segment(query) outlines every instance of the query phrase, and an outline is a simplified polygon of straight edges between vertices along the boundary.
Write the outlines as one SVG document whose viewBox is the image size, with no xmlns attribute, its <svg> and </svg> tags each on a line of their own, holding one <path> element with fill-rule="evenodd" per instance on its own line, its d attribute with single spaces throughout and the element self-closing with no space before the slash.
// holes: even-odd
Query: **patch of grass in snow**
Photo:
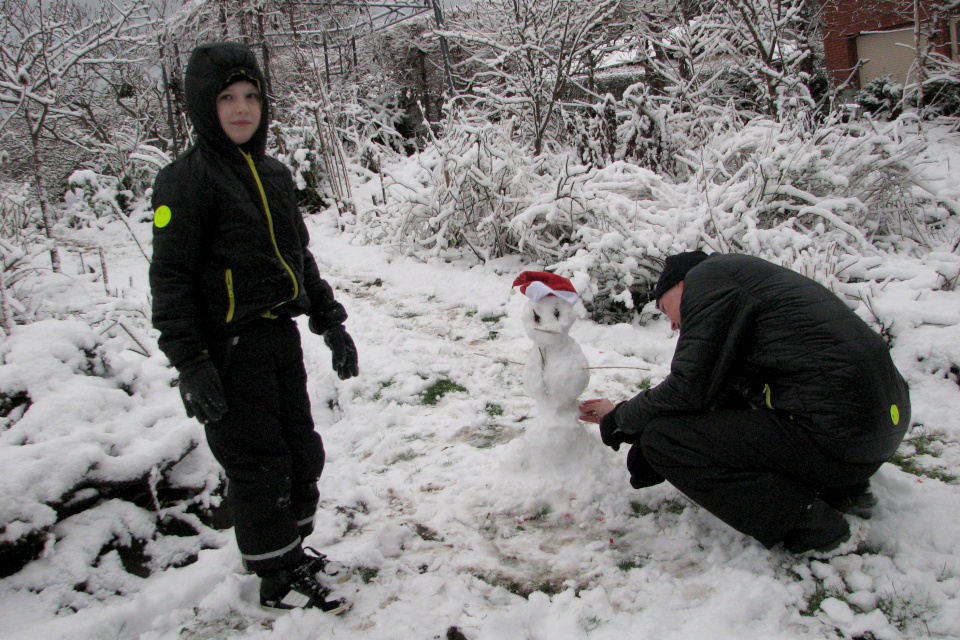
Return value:
<svg viewBox="0 0 960 640">
<path fill-rule="evenodd" d="M 502 416 L 504 412 L 503 408 L 501 405 L 494 403 L 487 403 L 485 410 L 488 416 L 493 417 Z"/>
<path fill-rule="evenodd" d="M 946 434 L 936 431 L 929 431 L 921 425 L 916 425 L 889 461 L 905 472 L 919 477 L 924 476 L 940 480 L 946 483 L 954 483 L 958 480 L 958 476 L 942 466 L 932 466 L 920 457 L 939 458 L 947 445 Z"/>
<path fill-rule="evenodd" d="M 647 377 L 642 379 L 637 388 L 642 391 L 649 390 L 652 386 L 652 378 Z"/>
<path fill-rule="evenodd" d="M 388 463 L 388 466 L 401 462 L 407 462 L 419 457 L 419 454 L 412 450 L 408 449 L 398 454 Z"/>
<path fill-rule="evenodd" d="M 346 525 L 344 530 L 344 534 L 354 531 L 358 531 L 360 527 L 356 524 L 355 519 L 358 514 L 365 515 L 369 514 L 369 506 L 363 501 L 359 501 L 354 505 L 339 505 L 335 507 L 335 511 L 346 517 Z"/>
<path fill-rule="evenodd" d="M 444 395 L 451 392 L 466 392 L 467 389 L 451 380 L 446 378 L 441 378 L 430 386 L 420 394 L 422 405 L 431 406 L 435 406 Z"/>
<path fill-rule="evenodd" d="M 681 513 L 686 509 L 686 505 L 684 501 L 678 498 L 667 498 L 659 503 L 656 508 L 650 506 L 644 503 L 637 501 L 631 501 L 630 506 L 631 510 L 630 517 L 642 517 L 646 515 L 657 513 L 667 513 L 676 515 Z"/>
<path fill-rule="evenodd" d="M 465 441 L 470 445 L 478 449 L 489 449 L 508 442 L 517 436 L 518 432 L 504 425 L 495 424 L 479 431 L 473 431 L 467 430 L 462 434 Z"/>
<path fill-rule="evenodd" d="M 643 558 L 639 557 L 631 557 L 620 560 L 617 564 L 617 566 L 622 572 L 627 572 L 633 569 L 644 567 Z"/>
<path fill-rule="evenodd" d="M 380 381 L 380 389 L 374 393 L 373 398 L 374 401 L 379 401 L 382 397 L 382 391 L 387 388 L 391 387 L 395 382 L 392 378 L 385 381 Z"/>
<path fill-rule="evenodd" d="M 952 579 L 952 578 L 956 577 L 956 573 L 954 567 L 950 566 L 945 562 L 938 573 L 936 578 L 937 582 L 945 582 Z"/>
<path fill-rule="evenodd" d="M 929 623 L 936 618 L 939 609 L 927 591 L 919 591 L 913 594 L 901 594 L 895 590 L 890 593 L 878 595 L 877 608 L 884 613 L 888 620 L 902 632 L 907 633 L 918 630 L 918 624 L 922 626 L 926 634 L 930 635 Z"/>
<path fill-rule="evenodd" d="M 814 616 L 820 609 L 823 602 L 829 598 L 834 598 L 846 602 L 846 597 L 844 593 L 831 589 L 825 587 L 822 580 L 815 578 L 816 586 L 814 592 L 807 601 L 807 606 L 799 613 L 804 616 Z"/>
<path fill-rule="evenodd" d="M 435 530 L 425 525 L 418 523 L 414 524 L 414 530 L 418 537 L 425 541 L 432 542 L 443 540 L 442 536 Z"/>
<path fill-rule="evenodd" d="M 364 583 L 368 584 L 377 577 L 380 568 L 374 567 L 360 566 L 354 570 Z"/>
<path fill-rule="evenodd" d="M 236 632 L 250 633 L 256 631 L 268 631 L 273 629 L 273 620 L 256 620 L 237 615 L 238 616 L 221 619 L 206 620 L 201 618 L 192 620 L 181 628 L 179 635 L 180 640 L 206 640 L 231 636 Z M 203 616 L 203 612 L 194 607 L 195 616 Z"/>
<path fill-rule="evenodd" d="M 481 321 L 485 323 L 496 323 L 506 316 L 506 314 L 501 314 L 497 315 L 494 315 L 482 317 Z"/>
<path fill-rule="evenodd" d="M 536 510 L 532 516 L 525 519 L 530 520 L 541 520 L 545 518 L 551 514 L 552 510 L 551 505 L 544 503 Z"/>
<path fill-rule="evenodd" d="M 488 334 L 488 339 L 492 341 L 493 340 L 497 340 L 499 337 L 499 332 L 495 331 L 490 331 Z"/>
<path fill-rule="evenodd" d="M 494 587 L 502 588 L 527 600 L 532 593 L 541 592 L 551 596 L 567 591 L 566 580 L 556 577 L 533 578 L 529 580 L 506 575 L 498 572 L 491 572 L 486 574 L 474 573 L 476 578 Z"/>
</svg>

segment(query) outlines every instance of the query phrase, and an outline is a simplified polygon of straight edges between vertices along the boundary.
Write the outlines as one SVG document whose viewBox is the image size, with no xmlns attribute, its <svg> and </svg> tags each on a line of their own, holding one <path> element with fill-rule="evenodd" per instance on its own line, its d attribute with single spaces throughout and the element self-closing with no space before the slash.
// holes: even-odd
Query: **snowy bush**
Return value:
<svg viewBox="0 0 960 640">
<path fill-rule="evenodd" d="M 207 513 L 218 504 L 221 479 L 208 450 L 198 447 L 204 441 L 200 426 L 184 419 L 167 399 L 172 390 L 158 394 L 152 382 L 171 375 L 161 358 L 145 360 L 141 355 L 131 355 L 132 334 L 97 331 L 82 320 L 47 320 L 19 327 L 0 344 L 3 366 L 0 380 L 0 462 L 5 470 L 0 480 L 0 576 L 16 572 L 49 544 L 85 549 L 86 558 L 79 565 L 87 575 L 75 575 L 70 585 L 83 583 L 101 571 L 101 557 L 120 548 L 135 552 L 140 566 L 135 573 L 189 561 L 209 540 Z M 102 509 L 125 511 L 129 516 L 113 518 L 107 536 L 95 532 L 104 526 L 96 514 Z M 160 539 L 169 533 L 184 539 L 176 552 Z"/>
<path fill-rule="evenodd" d="M 323 143 L 316 125 L 285 125 L 275 121 L 270 128 L 276 148 L 276 158 L 289 168 L 293 176 L 299 205 L 309 212 L 326 206 L 328 188 L 324 182 Z"/>
<path fill-rule="evenodd" d="M 925 114 L 955 118 L 960 117 L 960 72 L 952 76 L 943 76 L 925 81 L 923 88 L 923 98 Z"/>
<path fill-rule="evenodd" d="M 25 231 L 28 236 L 31 229 L 38 229 L 43 225 L 39 210 L 34 206 L 30 199 L 30 185 L 23 183 L 7 184 L 0 187 L 0 238 L 24 240 Z"/>
<path fill-rule="evenodd" d="M 374 207 L 360 217 L 358 228 L 363 235 L 375 242 L 392 245 L 422 257 L 448 251 L 469 251 L 484 261 L 519 251 L 519 237 L 509 227 L 510 222 L 537 193 L 547 159 L 534 157 L 511 137 L 512 121 L 490 124 L 482 113 L 466 110 L 448 125 L 444 137 L 416 158 L 415 179 L 390 173 L 384 177 L 387 202 L 383 207 Z"/>
<path fill-rule="evenodd" d="M 857 93 L 855 100 L 865 111 L 879 118 L 893 119 L 899 116 L 903 107 L 903 85 L 894 81 L 889 75 L 885 74 L 873 79 Z"/>
<path fill-rule="evenodd" d="M 119 200 L 127 201 L 132 198 L 132 193 L 121 188 L 119 179 L 97 173 L 91 170 L 79 170 L 72 173 L 68 179 L 69 190 L 65 197 L 67 205 L 63 221 L 70 227 L 85 227 L 95 225 L 101 218 L 110 218 L 117 214 L 124 215 Z"/>
<path fill-rule="evenodd" d="M 896 138 L 895 125 L 882 129 L 868 122 L 845 124 L 835 121 L 808 132 L 803 123 L 787 124 L 759 119 L 737 134 L 723 134 L 708 142 L 706 149 L 683 154 L 683 158 L 693 169 L 713 218 L 715 249 L 760 253 L 762 249 L 758 231 L 792 226 L 806 233 L 824 224 L 836 242 L 856 252 L 869 252 L 871 241 L 896 231 L 912 237 L 923 231 L 910 229 L 915 205 L 910 193 L 911 161 L 919 150 L 916 140 Z M 918 242 L 925 243 L 923 237 L 914 237 Z"/>
<path fill-rule="evenodd" d="M 905 120 L 882 125 L 869 119 L 845 123 L 837 116 L 817 125 L 799 118 L 778 121 L 761 117 L 743 124 L 734 112 L 717 121 L 701 145 L 673 153 L 670 160 L 680 166 L 673 182 L 630 161 L 605 162 L 601 170 L 592 166 L 610 153 L 610 147 L 597 144 L 590 164 L 581 164 L 568 155 L 532 158 L 510 134 L 511 122 L 488 123 L 477 113 L 466 113 L 448 127 L 446 136 L 417 158 L 413 171 L 399 167 L 388 172 L 387 205 L 365 211 L 356 230 L 365 238 L 422 258 L 467 252 L 484 261 L 512 253 L 572 278 L 593 318 L 603 321 L 629 320 L 635 304 L 646 304 L 666 254 L 700 248 L 757 255 L 791 267 L 827 283 L 854 257 L 881 253 L 898 243 L 900 247 L 929 248 L 949 239 L 953 203 L 917 186 L 913 164 L 921 148 L 919 138 L 904 133 Z"/>
<path fill-rule="evenodd" d="M 608 93 L 602 102 L 583 109 L 564 111 L 568 139 L 575 148 L 580 163 L 595 167 L 602 167 L 614 161 L 628 161 L 662 174 L 678 177 L 686 174 L 686 167 L 675 162 L 677 150 L 691 146 L 695 138 L 699 143 L 702 136 L 691 136 L 689 130 L 681 134 L 677 125 L 688 119 L 687 115 L 674 113 L 670 104 L 652 99 L 645 83 L 630 85 L 625 91 L 622 100 L 616 100 Z"/>
</svg>

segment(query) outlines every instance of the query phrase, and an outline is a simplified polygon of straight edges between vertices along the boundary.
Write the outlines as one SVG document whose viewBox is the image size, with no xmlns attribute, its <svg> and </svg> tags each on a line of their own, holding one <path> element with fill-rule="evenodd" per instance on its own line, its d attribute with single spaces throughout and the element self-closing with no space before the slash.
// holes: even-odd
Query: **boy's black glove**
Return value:
<svg viewBox="0 0 960 640">
<path fill-rule="evenodd" d="M 196 417 L 203 424 L 219 421 L 227 411 L 225 396 L 219 374 L 208 356 L 202 355 L 180 366 L 179 390 L 188 417 Z"/>
<path fill-rule="evenodd" d="M 358 364 L 358 353 L 353 340 L 341 324 L 335 324 L 322 332 L 325 343 L 332 352 L 332 366 L 341 380 L 345 380 L 358 375 L 359 371 Z M 315 324 L 311 318 L 309 328 L 316 333 Z"/>
<path fill-rule="evenodd" d="M 614 451 L 618 451 L 621 444 L 628 443 L 633 444 L 638 440 L 640 434 L 634 433 L 629 433 L 619 430 L 614 416 L 616 411 L 615 409 L 605 415 L 600 422 L 600 431 L 602 442 L 613 449 Z"/>
</svg>

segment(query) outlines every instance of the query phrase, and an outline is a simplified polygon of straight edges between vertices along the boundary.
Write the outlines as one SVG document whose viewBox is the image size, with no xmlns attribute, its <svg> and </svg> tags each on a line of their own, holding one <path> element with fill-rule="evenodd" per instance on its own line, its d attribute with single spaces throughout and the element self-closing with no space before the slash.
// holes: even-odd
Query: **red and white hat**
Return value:
<svg viewBox="0 0 960 640">
<path fill-rule="evenodd" d="M 568 278 L 552 273 L 546 272 L 524 271 L 513 282 L 512 287 L 519 287 L 521 292 L 533 301 L 537 301 L 549 295 L 557 296 L 569 304 L 574 304 L 578 301 L 579 297 L 571 282 Z"/>
</svg>

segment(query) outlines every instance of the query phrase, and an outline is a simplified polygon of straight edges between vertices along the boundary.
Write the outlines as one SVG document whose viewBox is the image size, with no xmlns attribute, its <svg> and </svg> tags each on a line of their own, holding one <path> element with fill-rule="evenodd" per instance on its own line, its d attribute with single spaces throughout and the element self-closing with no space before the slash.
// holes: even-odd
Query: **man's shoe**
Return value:
<svg viewBox="0 0 960 640">
<path fill-rule="evenodd" d="M 844 539 L 834 544 L 829 545 L 825 548 L 816 549 L 810 551 L 804 555 L 817 560 L 826 560 L 831 558 L 855 553 L 859 548 L 861 543 L 865 541 L 869 528 L 867 521 L 859 518 L 854 518 L 849 521 L 850 531 L 849 535 Z"/>
<path fill-rule="evenodd" d="M 818 497 L 801 514 L 797 521 L 784 536 L 783 541 L 784 547 L 789 551 L 796 554 L 812 551 L 820 551 L 824 552 L 837 548 L 850 538 L 850 526 L 841 514 Z"/>
<path fill-rule="evenodd" d="M 324 554 L 311 547 L 307 546 L 303 548 L 305 557 L 316 580 L 322 583 L 332 581 L 338 584 L 342 584 L 352 576 L 352 569 L 344 564 L 330 559 Z"/>
<path fill-rule="evenodd" d="M 342 614 L 350 608 L 351 604 L 342 599 L 333 598 L 329 589 L 318 582 L 313 574 L 310 560 L 306 560 L 292 570 L 285 570 L 273 575 L 264 577 L 261 582 L 260 593 L 260 604 L 264 609 L 280 612 L 296 609 L 307 609 L 314 608 L 336 615 Z"/>
<path fill-rule="evenodd" d="M 878 502 L 870 490 L 870 482 L 866 481 L 852 485 L 824 489 L 819 492 L 819 497 L 833 508 L 843 513 L 865 519 L 869 519 L 872 515 L 873 509 Z"/>
</svg>

